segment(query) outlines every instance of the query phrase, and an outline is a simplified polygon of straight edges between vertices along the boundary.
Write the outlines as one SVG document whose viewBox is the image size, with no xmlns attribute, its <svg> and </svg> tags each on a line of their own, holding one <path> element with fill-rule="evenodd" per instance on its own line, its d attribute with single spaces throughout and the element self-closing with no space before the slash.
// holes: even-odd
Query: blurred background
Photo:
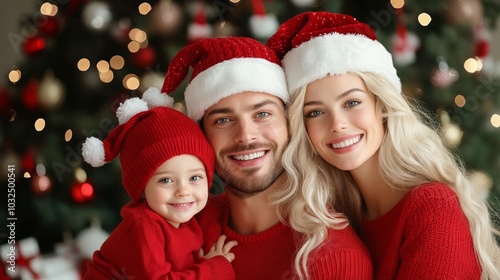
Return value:
<svg viewBox="0 0 500 280">
<path fill-rule="evenodd" d="M 25 274 L 9 275 L 10 278 L 28 279 L 37 273 L 48 279 L 70 279 L 70 272 L 77 280 L 76 271 L 120 221 L 120 208 L 130 200 L 122 188 L 118 159 L 100 168 L 91 168 L 81 157 L 81 145 L 86 137 L 95 136 L 102 139 L 117 123 L 114 113 L 119 103 L 132 96 L 141 96 L 142 92 L 151 86 L 161 87 L 169 61 L 183 46 L 197 39 L 206 37 L 249 36 L 265 42 L 279 24 L 301 12 L 321 10 L 348 13 L 369 24 L 376 30 L 378 38 L 392 52 L 405 93 L 422 101 L 435 116 L 446 142 L 465 161 L 474 181 L 483 190 L 476 195 L 486 198 L 495 210 L 500 210 L 500 4 L 497 0 L 438 0 L 432 1 L 328 0 L 206 0 L 5 0 L 0 3 L 1 32 L 0 49 L 0 182 L 7 188 L 9 174 L 15 174 L 15 210 L 8 209 L 7 192 L 3 198 L 0 217 L 7 225 L 15 217 L 15 231 L 3 225 L 0 230 L 1 257 L 5 259 L 9 240 L 13 233 L 24 253 L 22 265 Z M 174 94 L 177 109 L 184 110 L 182 93 L 187 81 Z M 40 271 L 32 261 L 42 257 L 48 270 Z M 212 191 L 220 193 L 220 185 Z"/>
</svg>

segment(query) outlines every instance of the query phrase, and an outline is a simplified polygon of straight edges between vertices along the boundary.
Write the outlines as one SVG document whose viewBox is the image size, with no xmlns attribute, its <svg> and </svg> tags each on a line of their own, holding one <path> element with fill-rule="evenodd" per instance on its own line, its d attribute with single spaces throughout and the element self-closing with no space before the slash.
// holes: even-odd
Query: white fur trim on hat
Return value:
<svg viewBox="0 0 500 280">
<path fill-rule="evenodd" d="M 300 88 L 314 81 L 325 77 L 329 74 L 333 75 L 340 74 L 344 74 L 350 71 L 370 72 L 379 74 L 387 79 L 396 89 L 401 90 L 401 83 L 394 66 L 391 55 L 382 44 L 377 41 L 368 38 L 362 35 L 333 33 L 316 37 L 299 45 L 288 52 L 282 61 L 283 67 L 285 70 L 289 91 L 293 94 Z"/>
<path fill-rule="evenodd" d="M 278 65 L 267 60 L 259 58 L 234 58 L 222 62 L 215 65 L 198 74 L 188 85 L 185 91 L 184 95 L 188 114 L 191 119 L 198 121 L 203 117 L 205 110 L 215 104 L 221 99 L 237 93 L 248 91 L 261 92 L 267 93 L 278 97 L 286 103 L 288 100 L 288 94 L 285 76 L 282 68 Z"/>
<path fill-rule="evenodd" d="M 147 104 L 150 109 L 156 107 L 164 106 L 165 107 L 172 107 L 174 102 L 174 100 L 172 97 L 165 93 L 161 93 L 160 89 L 153 87 L 151 87 L 145 91 L 142 96 L 142 100 L 144 100 Z"/>
<path fill-rule="evenodd" d="M 105 158 L 105 154 L 103 142 L 95 137 L 88 137 L 82 145 L 82 154 L 85 162 L 89 163 L 92 167 L 99 167 L 106 164 Z"/>
<path fill-rule="evenodd" d="M 117 116 L 120 125 L 126 123 L 131 118 L 135 115 L 141 112 L 149 110 L 148 109 L 148 104 L 143 100 L 137 97 L 132 98 L 126 100 L 126 101 L 120 104 L 116 112 L 116 116 Z"/>
</svg>

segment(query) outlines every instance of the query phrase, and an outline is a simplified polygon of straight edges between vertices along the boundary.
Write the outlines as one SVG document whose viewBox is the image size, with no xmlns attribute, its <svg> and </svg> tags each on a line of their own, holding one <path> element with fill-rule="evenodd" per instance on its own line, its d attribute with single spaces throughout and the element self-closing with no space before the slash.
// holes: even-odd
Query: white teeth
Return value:
<svg viewBox="0 0 500 280">
<path fill-rule="evenodd" d="M 264 151 L 259 151 L 261 152 L 256 152 L 251 154 L 243 155 L 241 155 L 233 156 L 233 159 L 242 161 L 251 160 L 262 157 L 265 153 Z"/>
<path fill-rule="evenodd" d="M 355 137 L 341 142 L 340 143 L 336 143 L 331 145 L 334 149 L 342 148 L 353 145 L 354 144 L 360 141 L 360 137 L 359 135 Z"/>
<path fill-rule="evenodd" d="M 177 203 L 172 205 L 175 205 L 173 206 L 180 207 L 185 207 L 191 205 L 191 203 Z"/>
</svg>

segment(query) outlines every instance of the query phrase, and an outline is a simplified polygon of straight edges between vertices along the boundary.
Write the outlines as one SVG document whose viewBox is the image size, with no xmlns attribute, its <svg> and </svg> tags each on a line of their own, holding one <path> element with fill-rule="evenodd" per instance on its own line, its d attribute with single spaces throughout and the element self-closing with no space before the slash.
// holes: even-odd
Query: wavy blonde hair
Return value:
<svg viewBox="0 0 500 280">
<path fill-rule="evenodd" d="M 485 200 L 475 194 L 481 190 L 471 182 L 464 165 L 451 149 L 446 146 L 437 130 L 438 126 L 418 102 L 412 102 L 383 78 L 371 73 L 352 72 L 361 78 L 369 91 L 376 96 L 376 107 L 385 119 L 385 128 L 384 138 L 379 151 L 379 168 L 384 180 L 392 186 L 401 189 L 411 189 L 424 183 L 438 181 L 446 184 L 454 190 L 458 197 L 461 208 L 468 220 L 476 254 L 482 268 L 482 279 L 500 279 L 500 249 L 496 239 L 500 234 L 490 215 L 498 217 Z M 283 156 L 283 163 L 291 183 L 280 194 L 280 208 L 289 212 L 291 226 L 296 230 L 303 233 L 307 237 L 295 260 L 295 269 L 306 272 L 298 276 L 307 278 L 307 258 L 313 249 L 320 245 L 326 237 L 325 233 L 328 227 L 340 227 L 342 219 L 336 214 L 332 215 L 332 209 L 345 214 L 355 229 L 359 229 L 364 208 L 362 197 L 350 173 L 337 169 L 319 157 L 308 138 L 303 119 L 303 106 L 306 87 L 294 92 L 288 108 L 289 127 L 291 140 Z"/>
</svg>

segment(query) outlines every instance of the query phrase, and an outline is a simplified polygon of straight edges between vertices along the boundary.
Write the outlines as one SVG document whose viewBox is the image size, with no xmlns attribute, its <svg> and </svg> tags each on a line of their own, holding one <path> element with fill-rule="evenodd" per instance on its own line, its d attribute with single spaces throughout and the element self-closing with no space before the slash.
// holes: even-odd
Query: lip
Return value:
<svg viewBox="0 0 500 280">
<path fill-rule="evenodd" d="M 361 134 L 350 134 L 352 135 L 348 135 L 337 138 L 327 143 L 327 147 L 335 153 L 340 154 L 348 153 L 349 152 L 357 148 L 357 147 L 361 142 L 365 135 Z M 346 147 L 340 148 L 334 148 L 333 149 L 332 144 L 337 144 L 342 142 L 353 138 L 360 136 L 358 137 L 360 137 L 358 142 L 352 145 Z"/>
</svg>

